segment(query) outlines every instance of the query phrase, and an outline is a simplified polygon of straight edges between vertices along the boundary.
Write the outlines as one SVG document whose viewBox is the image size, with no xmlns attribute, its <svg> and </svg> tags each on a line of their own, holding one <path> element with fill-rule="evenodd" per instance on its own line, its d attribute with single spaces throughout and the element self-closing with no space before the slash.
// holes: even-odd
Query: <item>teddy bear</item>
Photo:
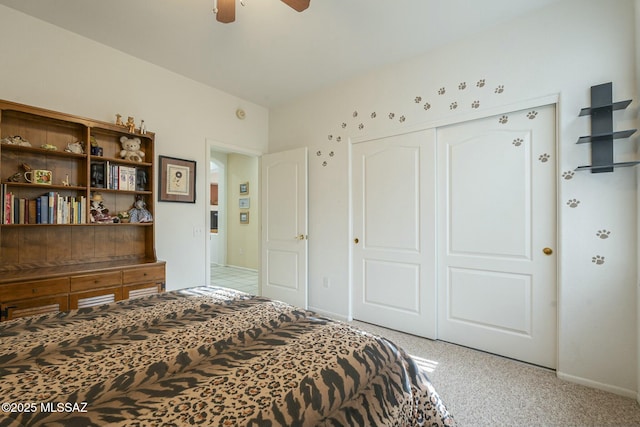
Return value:
<svg viewBox="0 0 640 427">
<path fill-rule="evenodd" d="M 129 138 L 123 135 L 120 139 L 122 149 L 120 153 L 120 157 L 124 159 L 138 162 L 142 162 L 145 154 L 144 152 L 140 150 L 141 142 L 140 138 L 135 137 L 133 138 Z"/>
</svg>

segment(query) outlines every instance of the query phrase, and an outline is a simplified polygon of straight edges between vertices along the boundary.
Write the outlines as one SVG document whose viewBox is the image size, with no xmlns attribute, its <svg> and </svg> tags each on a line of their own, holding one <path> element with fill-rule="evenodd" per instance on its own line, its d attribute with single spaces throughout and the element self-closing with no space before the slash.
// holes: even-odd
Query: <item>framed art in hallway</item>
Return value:
<svg viewBox="0 0 640 427">
<path fill-rule="evenodd" d="M 247 195 L 249 192 L 249 183 L 247 182 L 243 183 L 242 182 L 239 186 L 239 191 L 241 195 Z"/>
<path fill-rule="evenodd" d="M 159 201 L 176 202 L 191 203 L 195 203 L 196 162 L 194 161 L 164 156 L 159 156 Z"/>
<path fill-rule="evenodd" d="M 240 212 L 240 223 L 243 224 L 249 224 L 249 212 Z"/>
</svg>

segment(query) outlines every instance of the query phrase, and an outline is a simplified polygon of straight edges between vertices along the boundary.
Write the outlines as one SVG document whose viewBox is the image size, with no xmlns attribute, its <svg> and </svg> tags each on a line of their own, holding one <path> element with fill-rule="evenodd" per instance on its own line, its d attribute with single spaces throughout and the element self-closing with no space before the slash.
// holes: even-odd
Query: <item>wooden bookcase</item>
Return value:
<svg viewBox="0 0 640 427">
<path fill-rule="evenodd" d="M 102 197 L 104 206 L 112 216 L 130 209 L 137 197 L 142 197 L 153 216 L 155 195 L 154 134 L 134 132 L 123 126 L 80 117 L 6 101 L 0 101 L 0 139 L 19 136 L 31 145 L 0 143 L 0 183 L 2 187 L 2 214 L 0 224 L 0 320 L 51 311 L 61 311 L 119 300 L 129 296 L 164 291 L 164 262 L 158 261 L 155 254 L 154 223 L 95 223 L 90 213 L 90 201 L 98 192 Z M 106 171 L 113 166 L 134 169 L 137 178 L 135 187 L 126 189 L 113 188 L 94 176 L 96 170 Z M 43 223 L 37 212 L 37 200 L 46 195 L 53 196 L 68 208 L 69 215 L 59 215 L 54 223 Z M 142 163 L 120 159 L 122 136 L 140 138 L 144 158 Z M 23 165 L 35 169 L 51 171 L 51 184 L 26 183 Z M 23 210 L 15 207 L 11 221 L 6 221 L 7 195 L 14 198 L 13 206 L 22 204 Z M 79 141 L 84 144 L 84 153 L 65 152 L 68 145 Z M 92 153 L 91 141 L 102 149 Z"/>
</svg>

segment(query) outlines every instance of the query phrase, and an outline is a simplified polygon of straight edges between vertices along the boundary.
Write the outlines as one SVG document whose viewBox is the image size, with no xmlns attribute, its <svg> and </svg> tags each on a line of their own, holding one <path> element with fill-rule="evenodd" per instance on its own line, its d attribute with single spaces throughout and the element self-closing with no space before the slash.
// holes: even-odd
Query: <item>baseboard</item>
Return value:
<svg viewBox="0 0 640 427">
<path fill-rule="evenodd" d="M 557 371 L 557 377 L 563 380 L 593 388 L 609 392 L 614 394 L 636 399 L 640 404 L 640 394 L 636 391 L 623 388 L 590 380 L 584 378 L 562 373 Z"/>
<path fill-rule="evenodd" d="M 313 307 L 309 306 L 308 309 L 309 310 L 314 312 L 321 316 L 326 317 L 344 322 L 348 322 L 349 321 L 348 317 L 340 314 L 334 313 L 328 311 Z"/>
</svg>

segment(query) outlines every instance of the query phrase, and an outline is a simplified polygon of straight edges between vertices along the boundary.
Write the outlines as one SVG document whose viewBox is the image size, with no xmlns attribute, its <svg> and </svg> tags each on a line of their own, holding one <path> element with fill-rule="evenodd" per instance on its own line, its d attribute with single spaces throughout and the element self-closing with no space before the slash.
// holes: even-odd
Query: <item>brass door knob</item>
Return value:
<svg viewBox="0 0 640 427">
<path fill-rule="evenodd" d="M 358 244 L 359 243 L 359 239 L 357 238 L 355 238 L 354 241 L 355 244 Z"/>
<path fill-rule="evenodd" d="M 298 240 L 304 240 L 305 238 L 304 234 L 301 234 L 295 237 Z"/>
<path fill-rule="evenodd" d="M 553 251 L 551 248 L 547 247 L 546 247 L 542 250 L 545 255 L 550 255 L 554 252 Z"/>
</svg>

